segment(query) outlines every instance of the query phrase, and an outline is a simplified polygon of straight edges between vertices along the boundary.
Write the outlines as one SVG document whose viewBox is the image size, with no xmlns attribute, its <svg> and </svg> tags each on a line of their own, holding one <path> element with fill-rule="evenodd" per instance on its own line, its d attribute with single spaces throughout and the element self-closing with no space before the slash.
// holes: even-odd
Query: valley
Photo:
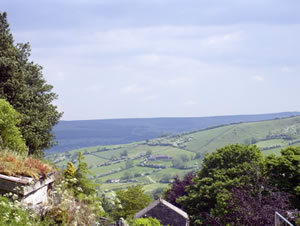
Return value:
<svg viewBox="0 0 300 226">
<path fill-rule="evenodd" d="M 48 159 L 55 163 L 59 168 L 65 168 L 68 161 L 71 161 L 76 164 L 77 158 L 77 152 L 82 152 L 88 165 L 90 170 L 93 174 L 92 179 L 101 185 L 101 190 L 108 191 L 122 189 L 136 184 L 140 184 L 144 185 L 145 191 L 153 193 L 160 192 L 167 187 L 169 182 L 177 175 L 181 177 L 188 172 L 199 169 L 202 160 L 206 153 L 212 152 L 218 148 L 231 144 L 239 143 L 244 144 L 254 144 L 261 148 L 264 155 L 275 154 L 279 154 L 281 149 L 290 146 L 300 146 L 300 116 L 258 122 L 240 123 L 214 127 L 193 132 L 170 136 L 166 135 L 159 138 L 119 145 L 97 146 L 82 148 L 66 152 L 49 155 Z"/>
</svg>

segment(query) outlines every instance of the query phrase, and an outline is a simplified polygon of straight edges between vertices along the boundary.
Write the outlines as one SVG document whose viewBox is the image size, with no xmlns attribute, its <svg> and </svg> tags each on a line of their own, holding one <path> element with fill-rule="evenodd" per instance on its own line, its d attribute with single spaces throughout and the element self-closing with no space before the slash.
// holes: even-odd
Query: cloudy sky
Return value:
<svg viewBox="0 0 300 226">
<path fill-rule="evenodd" d="M 300 0 L 108 0 L 1 0 L 0 10 L 8 12 L 8 20 L 16 42 L 30 42 L 32 49 L 32 60 L 43 66 L 43 74 L 48 83 L 52 84 L 59 98 L 55 103 L 64 114 L 63 119 L 69 120 L 147 117 L 182 117 L 264 113 L 288 111 L 300 111 Z"/>
</svg>

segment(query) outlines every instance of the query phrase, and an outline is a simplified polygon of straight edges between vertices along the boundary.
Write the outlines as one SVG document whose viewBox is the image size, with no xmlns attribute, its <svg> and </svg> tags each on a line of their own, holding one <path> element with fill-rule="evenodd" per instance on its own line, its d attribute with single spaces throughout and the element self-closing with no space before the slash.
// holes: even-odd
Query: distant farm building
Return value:
<svg viewBox="0 0 300 226">
<path fill-rule="evenodd" d="M 164 160 L 169 160 L 169 157 L 166 155 L 153 155 L 148 158 L 149 161 Z"/>
<path fill-rule="evenodd" d="M 142 210 L 136 214 L 135 213 L 134 219 L 152 217 L 157 219 L 165 226 L 169 225 L 172 226 L 188 226 L 189 224 L 189 218 L 186 212 L 183 211 L 177 207 L 166 201 L 162 199 L 158 199 Z"/>
<path fill-rule="evenodd" d="M 120 181 L 120 179 L 109 179 L 105 182 L 108 183 L 119 183 Z"/>
</svg>

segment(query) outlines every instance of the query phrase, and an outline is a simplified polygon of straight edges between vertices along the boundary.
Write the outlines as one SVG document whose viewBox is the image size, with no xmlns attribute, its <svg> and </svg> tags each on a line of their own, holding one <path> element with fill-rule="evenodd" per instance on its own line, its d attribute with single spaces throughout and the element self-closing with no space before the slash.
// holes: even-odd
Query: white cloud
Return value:
<svg viewBox="0 0 300 226">
<path fill-rule="evenodd" d="M 122 88 L 121 89 L 121 93 L 128 94 L 136 94 L 141 92 L 145 89 L 144 88 L 137 85 L 137 84 L 134 84 L 126 86 Z"/>
<path fill-rule="evenodd" d="M 102 90 L 103 86 L 98 84 L 93 84 L 95 85 L 86 86 L 88 87 L 84 88 L 84 91 L 88 93 L 96 93 Z"/>
<path fill-rule="evenodd" d="M 251 78 L 255 81 L 260 83 L 265 81 L 264 77 L 257 75 L 255 76 L 254 76 Z"/>
<path fill-rule="evenodd" d="M 198 105 L 196 104 L 198 103 L 194 100 L 187 100 L 185 103 L 185 105 L 190 106 Z"/>
<path fill-rule="evenodd" d="M 143 99 L 143 101 L 153 101 L 159 98 L 158 97 L 157 95 L 148 95 L 150 96 L 145 96 Z"/>
<path fill-rule="evenodd" d="M 285 73 L 289 73 L 294 72 L 294 68 L 293 67 L 283 66 L 285 67 L 281 67 L 280 70 L 281 72 Z"/>
</svg>

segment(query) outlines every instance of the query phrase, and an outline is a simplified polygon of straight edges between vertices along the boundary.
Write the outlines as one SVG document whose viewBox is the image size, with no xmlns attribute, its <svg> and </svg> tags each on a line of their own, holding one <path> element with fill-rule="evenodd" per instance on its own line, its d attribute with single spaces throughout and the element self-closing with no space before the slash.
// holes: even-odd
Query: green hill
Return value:
<svg viewBox="0 0 300 226">
<path fill-rule="evenodd" d="M 282 118 L 300 115 L 300 112 L 282 112 L 280 113 L 248 115 L 216 116 L 207 117 L 171 118 L 149 118 L 127 119 L 86 120 L 70 121 L 61 121 L 54 127 L 54 131 L 58 144 L 49 150 L 46 151 L 46 154 L 58 153 L 84 147 L 100 145 L 127 144 L 133 142 L 142 141 L 148 139 L 153 139 L 165 134 L 173 135 L 182 133 L 188 131 L 195 131 L 209 127 L 223 125 L 232 123 L 249 122 L 268 120 L 278 118 Z"/>
<path fill-rule="evenodd" d="M 137 183 L 144 184 L 147 191 L 153 191 L 158 188 L 163 188 L 167 186 L 169 181 L 176 175 L 181 176 L 188 172 L 199 168 L 201 161 L 205 154 L 223 146 L 234 143 L 251 144 L 255 144 L 259 146 L 265 155 L 273 153 L 279 154 L 281 149 L 291 145 L 296 146 L 300 146 L 300 116 L 259 122 L 244 123 L 227 125 L 179 135 L 167 136 L 149 140 L 127 144 L 106 146 L 97 146 L 78 149 L 63 153 L 48 156 L 48 158 L 54 162 L 60 167 L 65 168 L 68 161 L 76 162 L 76 152 L 81 151 L 85 155 L 85 160 L 94 174 L 93 178 L 98 182 L 102 184 L 102 189 L 118 189 L 130 186 Z"/>
</svg>

